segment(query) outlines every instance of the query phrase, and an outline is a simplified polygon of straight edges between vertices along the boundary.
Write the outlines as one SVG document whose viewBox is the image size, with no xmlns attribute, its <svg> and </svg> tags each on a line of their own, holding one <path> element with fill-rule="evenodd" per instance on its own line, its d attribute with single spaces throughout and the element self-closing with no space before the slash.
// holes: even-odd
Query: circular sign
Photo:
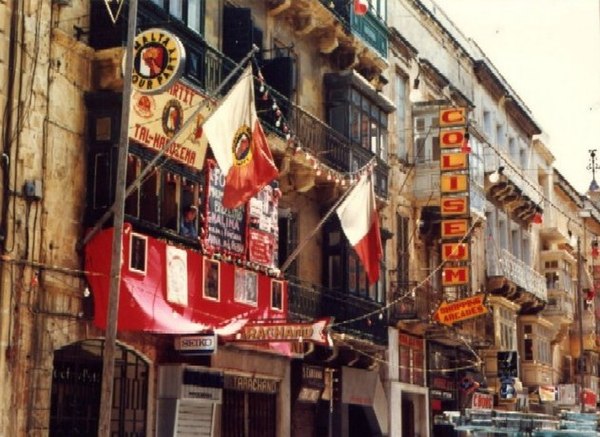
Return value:
<svg viewBox="0 0 600 437">
<path fill-rule="evenodd" d="M 182 43 L 175 35 L 162 29 L 152 28 L 141 33 L 134 39 L 134 53 L 132 77 L 132 85 L 137 91 L 148 94 L 157 94 L 170 87 L 181 75 L 185 61 L 185 50 Z"/>
</svg>

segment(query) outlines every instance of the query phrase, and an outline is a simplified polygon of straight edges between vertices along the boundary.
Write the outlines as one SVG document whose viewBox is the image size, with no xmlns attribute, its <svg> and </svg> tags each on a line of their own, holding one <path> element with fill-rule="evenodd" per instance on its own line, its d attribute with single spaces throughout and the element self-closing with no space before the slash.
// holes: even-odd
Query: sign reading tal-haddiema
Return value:
<svg viewBox="0 0 600 437">
<path fill-rule="evenodd" d="M 486 314 L 488 311 L 483 303 L 484 299 L 484 294 L 479 294 L 468 298 L 454 301 L 449 303 L 443 301 L 434 314 L 434 319 L 445 325 L 452 325 L 453 323 L 458 322 Z"/>
</svg>

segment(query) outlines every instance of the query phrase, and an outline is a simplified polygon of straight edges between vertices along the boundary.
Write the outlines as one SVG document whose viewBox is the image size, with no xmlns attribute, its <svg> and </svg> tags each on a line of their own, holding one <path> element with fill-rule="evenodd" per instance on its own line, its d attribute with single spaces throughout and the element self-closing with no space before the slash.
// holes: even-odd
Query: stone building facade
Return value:
<svg viewBox="0 0 600 437">
<path fill-rule="evenodd" d="M 446 411 L 486 410 L 554 413 L 559 408 L 595 410 L 598 384 L 595 276 L 600 214 L 594 194 L 582 197 L 554 167 L 551 147 L 530 110 L 477 45 L 465 37 L 433 2 L 422 0 L 371 0 L 366 14 L 359 14 L 353 2 L 312 0 L 176 1 L 138 1 L 137 34 L 157 27 L 179 37 L 186 52 L 184 72 L 167 97 L 132 95 L 137 126 L 159 129 L 163 144 L 168 140 L 170 110 L 209 99 L 211 111 L 225 96 L 218 87 L 255 44 L 259 50 L 253 60 L 257 109 L 280 177 L 233 222 L 213 197 L 219 176 L 200 132 L 193 149 L 207 155 L 195 166 L 173 152 L 156 164 L 158 136 L 130 133 L 127 182 L 154 167 L 125 202 L 125 229 L 112 427 L 114 435 L 175 435 L 186 426 L 200 435 L 347 436 L 456 435 Z M 0 327 L 0 436 L 95 435 L 98 427 L 109 271 L 112 219 L 95 228 L 114 200 L 123 84 L 123 47 L 126 40 L 128 1 L 114 24 L 103 0 L 7 1 L 0 3 L 2 101 Z M 374 185 L 384 251 L 378 282 L 371 286 L 333 211 L 360 175 L 368 173 Z M 243 342 L 240 320 L 267 336 L 266 326 L 295 328 L 328 323 L 325 339 L 287 338 L 283 341 Z M 184 210 L 191 202 L 199 208 L 200 243 L 177 233 Z M 169 265 L 174 253 L 185 260 L 185 295 L 169 296 Z M 471 313 L 444 324 L 442 308 L 472 302 Z M 459 110 L 463 121 L 444 126 L 444 115 Z M 213 341 L 211 354 L 184 347 Z M 465 141 L 448 144 L 446 134 L 456 129 Z M 515 357 L 515 370 L 500 368 Z M 218 274 L 216 284 L 208 280 L 211 268 Z M 446 205 L 467 205 L 459 213 Z M 450 187 L 465 182 L 458 194 Z"/>
</svg>

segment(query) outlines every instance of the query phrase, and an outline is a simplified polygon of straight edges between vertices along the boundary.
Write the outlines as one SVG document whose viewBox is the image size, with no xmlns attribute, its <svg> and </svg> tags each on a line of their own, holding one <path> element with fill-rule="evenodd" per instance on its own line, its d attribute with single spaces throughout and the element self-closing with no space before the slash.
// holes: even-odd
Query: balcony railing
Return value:
<svg viewBox="0 0 600 437">
<path fill-rule="evenodd" d="M 406 287 L 398 287 L 392 284 L 392 291 L 391 298 L 395 303 L 391 308 L 390 317 L 393 322 L 404 321 L 419 321 L 428 323 L 432 314 L 439 304 L 440 295 L 434 291 L 432 287 L 419 287 L 415 288 L 416 282 Z"/>
<path fill-rule="evenodd" d="M 334 330 L 373 341 L 379 344 L 387 344 L 387 316 L 384 310 L 367 318 L 360 318 L 366 314 L 382 309 L 384 305 L 362 297 L 334 291 L 316 284 L 299 283 L 292 280 L 288 284 L 288 312 L 290 316 L 305 320 L 328 316 L 335 317 L 334 324 L 359 318 L 359 320 L 336 326 Z"/>
<path fill-rule="evenodd" d="M 500 276 L 505 277 L 515 284 L 534 296 L 544 302 L 548 301 L 546 282 L 545 277 L 517 258 L 505 249 L 499 249 L 495 250 L 490 250 L 486 251 L 486 259 L 487 273 L 488 277 Z"/>
</svg>

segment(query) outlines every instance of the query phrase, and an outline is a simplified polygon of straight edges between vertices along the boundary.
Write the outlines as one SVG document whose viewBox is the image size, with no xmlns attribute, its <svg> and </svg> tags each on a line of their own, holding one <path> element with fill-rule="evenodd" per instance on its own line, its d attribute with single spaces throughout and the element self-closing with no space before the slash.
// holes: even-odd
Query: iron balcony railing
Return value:
<svg viewBox="0 0 600 437">
<path fill-rule="evenodd" d="M 356 336 L 383 345 L 387 344 L 387 315 L 384 309 L 384 304 L 359 296 L 338 292 L 316 284 L 300 283 L 291 279 L 288 284 L 288 314 L 301 320 L 314 319 L 321 317 L 334 317 L 334 324 L 343 323 L 334 327 L 334 331 Z M 372 313 L 370 317 L 362 317 Z"/>
<path fill-rule="evenodd" d="M 546 278 L 528 265 L 511 254 L 508 250 L 499 248 L 499 249 L 486 251 L 486 264 L 488 277 L 500 276 L 505 277 L 515 284 L 542 301 L 547 303 L 548 299 L 546 284 Z"/>
</svg>

